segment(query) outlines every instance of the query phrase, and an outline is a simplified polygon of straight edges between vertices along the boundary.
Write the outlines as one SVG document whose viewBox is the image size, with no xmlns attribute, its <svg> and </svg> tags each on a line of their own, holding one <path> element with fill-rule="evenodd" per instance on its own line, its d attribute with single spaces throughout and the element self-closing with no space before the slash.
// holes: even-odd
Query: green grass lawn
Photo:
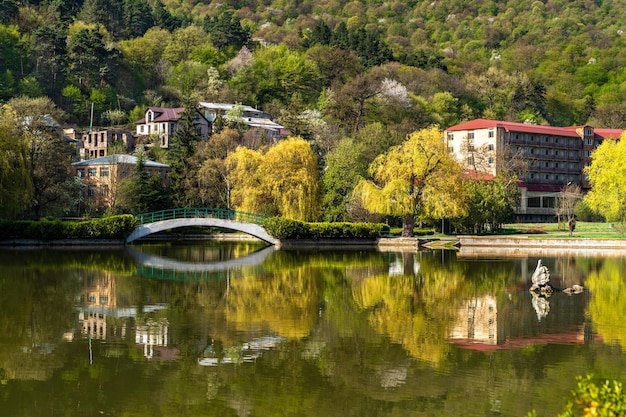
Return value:
<svg viewBox="0 0 626 417">
<path fill-rule="evenodd" d="M 519 224 L 507 224 L 502 234 L 520 234 L 529 235 L 529 237 L 546 238 L 570 238 L 567 223 L 521 223 Z M 574 238 L 587 238 L 610 239 L 626 238 L 626 226 L 621 224 L 588 222 L 579 222 L 576 223 L 576 227 L 571 237 Z"/>
</svg>

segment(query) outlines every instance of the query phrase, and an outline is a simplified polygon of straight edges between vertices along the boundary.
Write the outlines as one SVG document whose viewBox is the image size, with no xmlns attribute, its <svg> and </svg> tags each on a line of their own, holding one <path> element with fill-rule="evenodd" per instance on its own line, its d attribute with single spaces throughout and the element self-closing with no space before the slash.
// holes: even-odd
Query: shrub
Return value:
<svg viewBox="0 0 626 417">
<path fill-rule="evenodd" d="M 0 222 L 0 239 L 33 239 L 47 241 L 58 239 L 78 238 L 81 239 L 122 239 L 129 235 L 135 227 L 137 221 L 135 217 L 131 215 L 118 215 L 104 218 L 77 222 L 44 219 L 39 221 L 4 221 Z"/>
<path fill-rule="evenodd" d="M 318 223 L 308 222 L 303 222 L 282 217 L 275 217 L 266 220 L 263 225 L 267 232 L 275 238 L 284 240 L 293 239 L 308 239 L 312 240 L 333 239 L 375 239 L 381 236 L 381 234 L 388 234 L 389 230 L 388 226 L 383 224 L 342 222 L 334 223 L 322 222 Z"/>
</svg>

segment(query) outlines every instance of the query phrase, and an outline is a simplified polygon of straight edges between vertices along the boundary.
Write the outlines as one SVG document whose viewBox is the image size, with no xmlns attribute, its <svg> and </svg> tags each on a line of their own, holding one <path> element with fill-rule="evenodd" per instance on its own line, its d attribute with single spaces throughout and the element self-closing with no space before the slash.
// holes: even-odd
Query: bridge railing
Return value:
<svg viewBox="0 0 626 417">
<path fill-rule="evenodd" d="M 175 208 L 136 215 L 142 225 L 143 224 L 167 220 L 189 218 L 212 218 L 224 220 L 230 220 L 245 223 L 262 224 L 264 220 L 268 218 L 268 216 L 226 209 L 216 208 Z"/>
</svg>

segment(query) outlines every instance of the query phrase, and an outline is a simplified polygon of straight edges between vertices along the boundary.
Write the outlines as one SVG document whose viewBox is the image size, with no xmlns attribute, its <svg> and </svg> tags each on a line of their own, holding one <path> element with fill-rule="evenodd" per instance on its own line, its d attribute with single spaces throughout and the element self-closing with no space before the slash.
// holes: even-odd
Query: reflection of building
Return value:
<svg viewBox="0 0 626 417">
<path fill-rule="evenodd" d="M 167 348 L 169 340 L 169 323 L 166 318 L 156 321 L 149 319 L 142 325 L 137 324 L 135 332 L 135 343 L 138 345 L 143 345 L 144 357 L 151 359 L 157 357 L 161 359 L 175 359 L 178 355 L 178 350 L 161 349 L 163 348 Z"/>
<path fill-rule="evenodd" d="M 497 343 L 496 335 L 497 325 L 497 305 L 494 297 L 488 295 L 481 297 L 473 298 L 468 300 L 459 308 L 457 319 L 450 333 L 450 337 L 454 339 L 466 339 L 482 343 L 493 344 Z"/>
<path fill-rule="evenodd" d="M 94 271 L 88 271 L 83 278 L 83 290 L 76 300 L 80 303 L 77 308 L 80 331 L 83 336 L 96 340 L 111 342 L 117 340 L 124 340 L 135 327 L 135 343 L 143 348 L 144 356 L 149 359 L 158 358 L 162 360 L 168 360 L 178 357 L 178 350 L 169 346 L 169 323 L 166 318 L 156 321 L 148 318 L 134 325 L 133 320 L 137 315 L 137 307 L 122 305 L 118 292 L 116 276 L 108 272 Z M 142 312 L 149 313 L 164 309 L 166 305 L 145 305 Z M 73 335 L 68 333 L 63 337 L 69 341 L 73 340 Z"/>
<path fill-rule="evenodd" d="M 100 339 L 105 340 L 107 337 L 107 312 L 117 304 L 115 279 L 110 273 L 95 271 L 91 271 L 84 277 L 82 294 L 79 296 L 79 300 L 84 308 L 79 311 L 79 320 L 82 324 L 81 329 L 81 334 L 89 336 L 93 339 Z M 120 330 L 123 339 L 125 337 L 126 329 L 124 325 Z"/>
<path fill-rule="evenodd" d="M 543 300 L 547 303 L 544 314 L 538 319 L 536 308 L 536 302 L 530 292 L 525 289 L 498 299 L 491 294 L 464 300 L 457 310 L 457 318 L 449 334 L 450 341 L 461 347 L 477 350 L 488 350 L 506 348 L 516 348 L 539 344 L 560 344 L 583 343 L 590 336 L 585 332 L 587 321 L 585 316 L 586 294 L 570 295 L 562 293 L 556 293 L 548 299 Z"/>
</svg>

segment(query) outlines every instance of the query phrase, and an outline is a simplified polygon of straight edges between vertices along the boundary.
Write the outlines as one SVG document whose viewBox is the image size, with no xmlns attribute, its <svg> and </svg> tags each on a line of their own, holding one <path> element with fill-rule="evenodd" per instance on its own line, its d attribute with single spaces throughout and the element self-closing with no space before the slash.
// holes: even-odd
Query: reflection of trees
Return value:
<svg viewBox="0 0 626 417">
<path fill-rule="evenodd" d="M 606 260 L 602 268 L 598 272 L 592 271 L 586 281 L 586 285 L 593 295 L 589 304 L 589 311 L 595 330 L 603 339 L 607 343 L 619 343 L 626 352 L 626 328 L 623 323 L 626 312 L 626 295 L 623 290 L 626 283 L 626 279 L 622 274 L 626 267 L 626 260 L 617 258 L 611 258 Z"/>
<path fill-rule="evenodd" d="M 3 269 L 4 273 L 0 277 L 0 303 L 2 310 L 0 317 L 0 369 L 4 369 L 9 379 L 27 377 L 31 379 L 45 379 L 54 368 L 61 366 L 60 359 L 55 352 L 60 342 L 59 337 L 73 326 L 75 316 L 73 311 L 74 295 L 78 290 L 78 281 L 57 274 L 44 271 L 21 271 L 14 273 Z"/>
<path fill-rule="evenodd" d="M 268 276 L 250 276 L 235 280 L 231 280 L 228 298 L 227 320 L 237 323 L 237 327 L 247 330 L 262 329 L 268 327 L 279 335 L 291 338 L 303 337 L 309 334 L 318 314 L 318 299 L 320 292 L 320 282 L 314 278 L 312 271 L 304 268 L 300 268 Z"/>
<path fill-rule="evenodd" d="M 369 278 L 353 289 L 354 298 L 358 306 L 368 311 L 368 320 L 377 331 L 390 337 L 392 341 L 401 344 L 413 357 L 438 365 L 444 358 L 449 348 L 447 341 L 450 326 L 455 319 L 456 307 L 451 301 L 457 297 L 463 278 L 458 273 L 427 261 L 420 264 L 420 271 L 417 276 L 407 275 L 391 277 L 387 275 L 380 275 Z"/>
</svg>

